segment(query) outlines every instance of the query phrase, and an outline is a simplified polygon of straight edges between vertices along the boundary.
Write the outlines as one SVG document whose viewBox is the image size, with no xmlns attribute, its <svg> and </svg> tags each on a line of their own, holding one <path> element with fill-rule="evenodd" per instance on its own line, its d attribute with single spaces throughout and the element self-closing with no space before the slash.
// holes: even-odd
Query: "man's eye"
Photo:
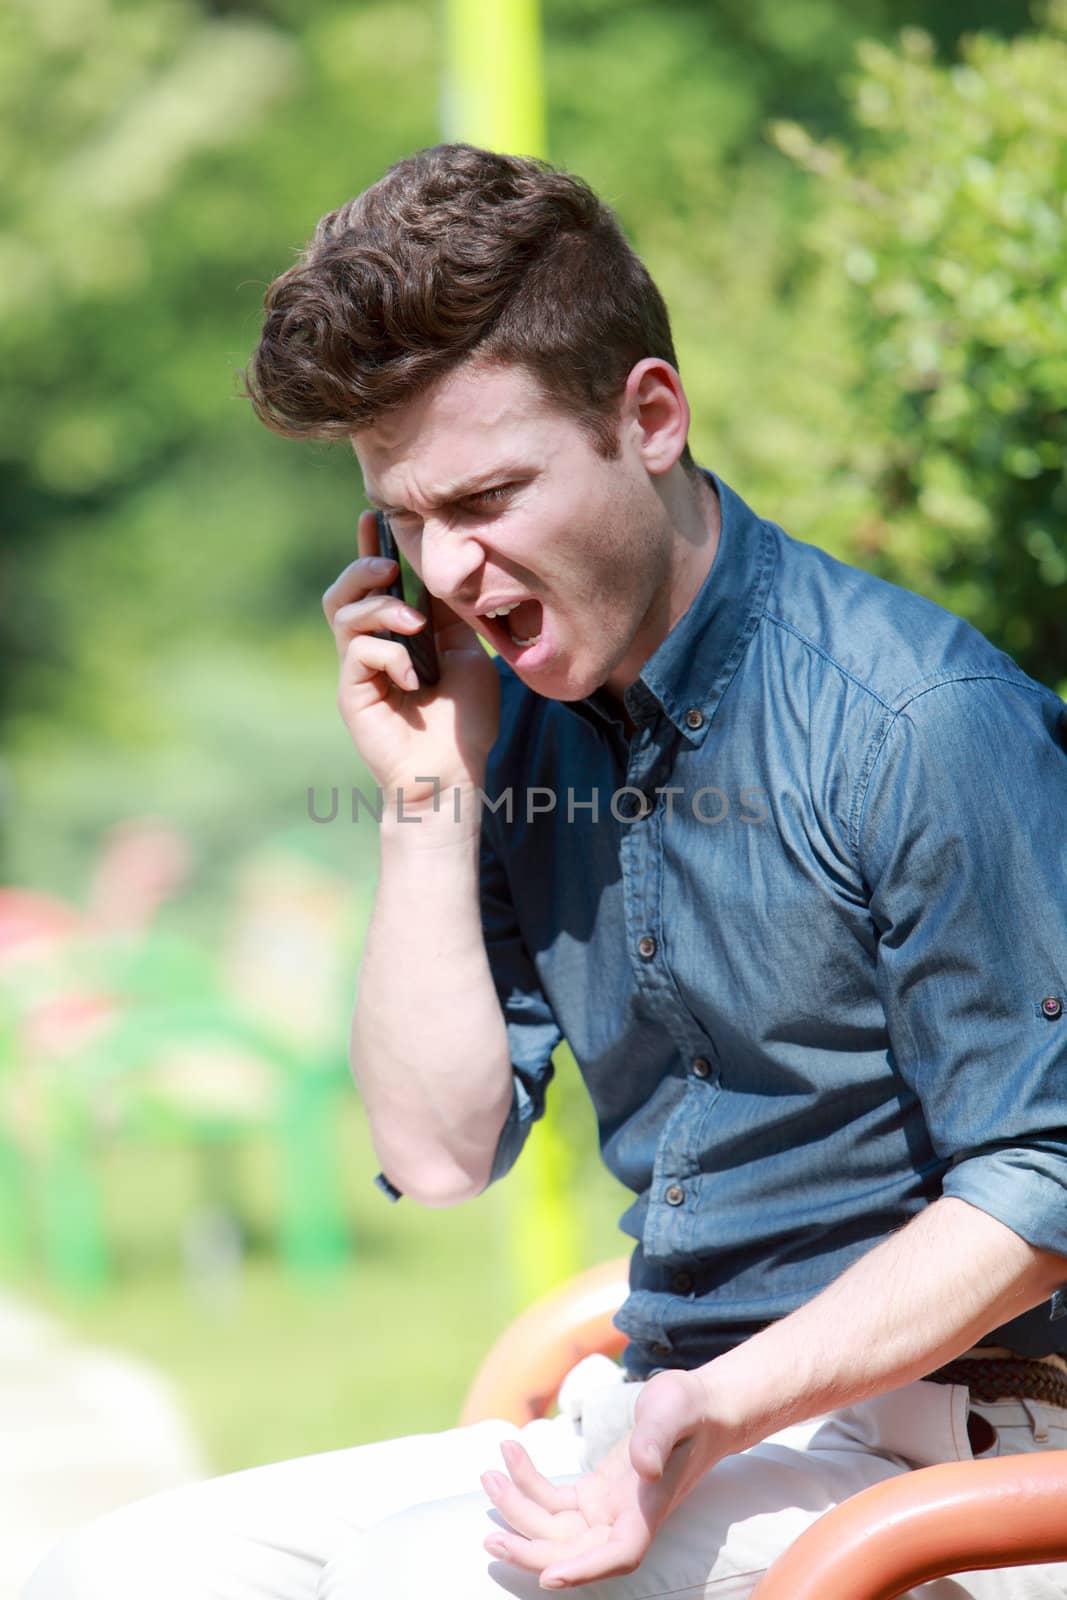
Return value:
<svg viewBox="0 0 1067 1600">
<path fill-rule="evenodd" d="M 511 485 L 504 485 L 486 489 L 468 497 L 466 504 L 475 506 L 487 503 L 491 504 L 498 503 L 509 495 L 511 491 Z"/>
</svg>

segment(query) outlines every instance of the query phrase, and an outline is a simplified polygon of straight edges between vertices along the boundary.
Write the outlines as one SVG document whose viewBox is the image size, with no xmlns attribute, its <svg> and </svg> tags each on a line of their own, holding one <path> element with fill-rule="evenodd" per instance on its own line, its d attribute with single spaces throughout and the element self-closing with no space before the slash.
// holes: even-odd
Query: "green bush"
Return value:
<svg viewBox="0 0 1067 1600">
<path fill-rule="evenodd" d="M 825 199 L 811 239 L 825 270 L 848 286 L 837 305 L 838 325 L 821 322 L 822 332 L 851 344 L 847 398 L 851 420 L 834 459 L 826 508 L 854 558 L 888 578 L 930 594 L 975 623 L 1037 678 L 1061 686 L 1067 670 L 1063 620 L 1067 611 L 1067 109 L 1067 5 L 1047 14 L 1048 32 L 1006 42 L 980 35 L 963 41 L 959 65 L 939 66 L 927 34 L 906 29 L 896 50 L 870 41 L 859 49 L 861 71 L 850 91 L 856 117 L 866 132 L 850 149 L 815 141 L 795 123 L 775 126 L 778 147 L 819 178 Z"/>
</svg>

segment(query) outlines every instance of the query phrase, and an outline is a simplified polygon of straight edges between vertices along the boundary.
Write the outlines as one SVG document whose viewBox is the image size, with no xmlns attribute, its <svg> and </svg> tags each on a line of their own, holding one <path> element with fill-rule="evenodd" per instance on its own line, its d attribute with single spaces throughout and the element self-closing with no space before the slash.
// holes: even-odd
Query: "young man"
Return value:
<svg viewBox="0 0 1067 1600">
<path fill-rule="evenodd" d="M 625 1380 L 574 1397 L 560 1418 L 519 1432 L 502 1424 L 374 1446 L 248 1473 L 131 1507 L 69 1541 L 37 1575 L 34 1600 L 60 1595 L 259 1596 L 485 1596 L 587 1584 L 599 1600 L 748 1595 L 766 1565 L 828 1506 L 882 1477 L 960 1455 L 1066 1446 L 1067 1120 L 1067 709 L 959 619 L 791 540 L 688 455 L 689 414 L 661 298 L 609 212 L 581 182 L 538 163 L 445 145 L 400 162 L 363 196 L 324 219 L 302 262 L 273 284 L 249 386 L 259 416 L 285 434 L 350 439 L 368 491 L 434 597 L 430 622 L 388 596 L 371 513 L 360 520 L 360 554 L 323 596 L 341 659 L 339 707 L 359 752 L 385 793 L 380 884 L 359 981 L 351 1051 L 388 1191 L 434 1206 L 462 1202 L 508 1171 L 542 1105 L 557 1040 L 570 1041 L 597 1110 L 604 1159 L 636 1196 L 622 1223 L 634 1239 Z M 1062 1567 L 928 1584 L 928 1599 L 1067 1595 Z M 434 627 L 442 678 L 420 688 L 399 635 Z"/>
</svg>

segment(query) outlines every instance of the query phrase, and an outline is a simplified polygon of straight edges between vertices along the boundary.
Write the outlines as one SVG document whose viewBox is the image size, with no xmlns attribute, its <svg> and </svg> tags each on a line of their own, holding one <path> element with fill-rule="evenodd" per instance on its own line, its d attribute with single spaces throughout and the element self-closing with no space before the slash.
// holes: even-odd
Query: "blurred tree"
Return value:
<svg viewBox="0 0 1067 1600">
<path fill-rule="evenodd" d="M 908 29 L 895 50 L 870 41 L 860 48 L 861 72 L 851 91 L 857 119 L 868 135 L 849 150 L 816 141 L 794 123 L 777 128 L 779 146 L 821 179 L 824 198 L 812 242 L 832 276 L 847 283 L 838 332 L 855 350 L 846 397 L 853 423 L 840 435 L 825 507 L 865 566 L 932 596 L 970 619 L 1041 681 L 1064 686 L 1067 673 L 1067 342 L 1067 5 L 1061 0 L 1048 13 L 1049 32 L 1008 43 L 983 35 L 964 40 L 959 65 L 939 66 L 928 34 Z"/>
<path fill-rule="evenodd" d="M 1031 26 L 1029 0 L 715 0 L 583 0 L 542 0 L 552 76 L 550 130 L 554 152 L 584 125 L 602 130 L 601 144 L 614 151 L 621 144 L 634 161 L 624 170 L 646 189 L 651 177 L 687 158 L 703 166 L 727 156 L 734 158 L 761 141 L 767 117 L 790 114 L 822 134 L 845 130 L 849 122 L 849 106 L 841 91 L 841 79 L 852 67 L 856 45 L 866 37 L 890 38 L 906 25 L 922 25 L 948 57 L 953 55 L 962 32 L 983 30 L 1010 36 Z M 589 73 L 592 62 L 607 92 L 599 92 Z M 669 204 L 671 187 L 659 194 Z"/>
<path fill-rule="evenodd" d="M 353 551 L 359 480 L 344 452 L 288 448 L 262 430 L 238 395 L 235 374 L 255 340 L 262 289 L 302 244 L 319 214 L 435 134 L 436 67 L 432 18 L 421 4 L 261 6 L 259 16 L 187 0 L 16 0 L 0 12 L 0 481 L 6 512 L 0 590 L 0 723 L 13 754 L 3 796 L 21 817 L 14 861 L 38 870 L 25 853 L 27 823 L 45 791 L 64 852 L 73 834 L 85 859 L 91 835 L 130 805 L 189 802 L 188 823 L 207 822 L 228 858 L 254 815 L 292 821 L 292 782 L 264 801 L 247 781 L 266 744 L 277 766 L 288 747 L 278 740 L 279 679 L 320 683 L 324 717 L 331 717 L 332 648 L 316 599 Z M 144 777 L 146 760 L 181 774 L 177 785 Z M 199 705 L 176 704 L 175 684 L 199 682 Z M 290 754 L 307 757 L 300 721 L 286 730 Z M 305 767 L 298 785 L 342 777 Z M 213 691 L 197 656 L 228 680 Z M 211 749 L 221 706 L 230 729 Z M 0 816 L 0 844 L 13 825 Z"/>
<path fill-rule="evenodd" d="M 133 5 L 17 0 L 0 14 L 0 194 L 0 362 L 8 380 L 0 394 L 0 448 L 7 502 L 4 709 L 9 709 L 21 667 L 33 661 L 69 661 L 56 627 L 71 620 L 39 581 L 49 546 L 66 543 L 73 529 L 105 503 L 111 506 L 180 451 L 191 431 L 220 412 L 220 398 L 201 383 L 206 303 L 191 325 L 179 286 L 166 278 L 160 226 L 197 155 L 232 143 L 259 121 L 293 74 L 292 49 L 278 34 L 246 21 L 215 21 L 170 0 Z M 183 240 L 184 276 L 191 280 L 202 260 L 201 242 L 192 234 Z"/>
</svg>

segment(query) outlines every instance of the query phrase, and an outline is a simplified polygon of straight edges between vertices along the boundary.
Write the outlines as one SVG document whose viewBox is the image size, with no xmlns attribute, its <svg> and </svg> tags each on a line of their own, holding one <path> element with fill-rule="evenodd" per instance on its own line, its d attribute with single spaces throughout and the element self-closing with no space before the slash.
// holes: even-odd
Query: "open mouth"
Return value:
<svg viewBox="0 0 1067 1600">
<path fill-rule="evenodd" d="M 479 615 L 479 622 L 484 628 L 493 644 L 498 647 L 503 640 L 514 648 L 522 649 L 530 647 L 540 641 L 543 623 L 543 608 L 541 602 L 532 598 L 496 608 L 491 612 Z"/>
</svg>

